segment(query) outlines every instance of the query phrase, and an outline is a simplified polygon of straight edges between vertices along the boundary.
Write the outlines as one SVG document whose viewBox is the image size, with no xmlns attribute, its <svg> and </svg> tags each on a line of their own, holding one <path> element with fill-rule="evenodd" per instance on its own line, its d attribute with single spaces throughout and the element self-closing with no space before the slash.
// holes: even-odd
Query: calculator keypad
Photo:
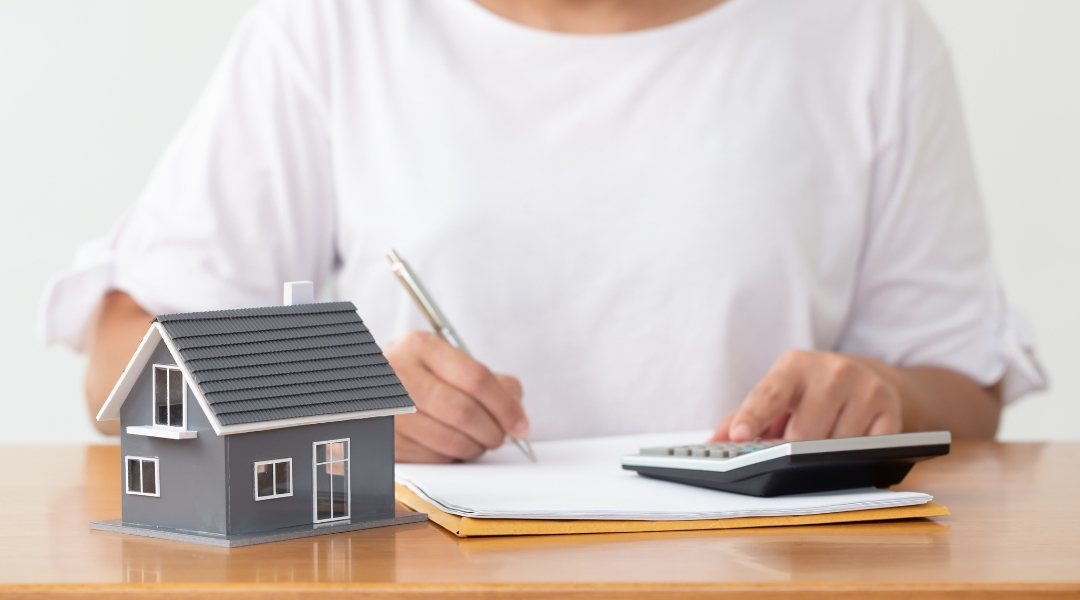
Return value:
<svg viewBox="0 0 1080 600">
<path fill-rule="evenodd" d="M 734 443 L 730 442 L 679 446 L 666 446 L 643 448 L 639 451 L 641 455 L 660 456 L 676 456 L 718 459 L 728 459 L 781 444 L 786 442 L 781 441 L 759 441 L 743 443 Z"/>
</svg>

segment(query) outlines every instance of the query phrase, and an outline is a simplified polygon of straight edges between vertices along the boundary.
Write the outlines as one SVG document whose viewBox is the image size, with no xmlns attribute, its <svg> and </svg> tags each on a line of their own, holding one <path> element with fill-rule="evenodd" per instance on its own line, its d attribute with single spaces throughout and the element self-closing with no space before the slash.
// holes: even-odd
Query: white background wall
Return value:
<svg viewBox="0 0 1080 600">
<path fill-rule="evenodd" d="M 239 17 L 253 0 L 0 0 L 0 349 L 0 407 L 0 443 L 99 441 L 83 407 L 81 380 L 84 360 L 63 348 L 41 348 L 36 337 L 37 304 L 48 277 L 67 268 L 78 245 L 108 230 L 137 196 L 155 161 L 190 109 Z M 1080 34 L 1080 3 L 1076 0 L 923 0 L 952 47 L 989 214 L 996 255 L 1011 302 L 1028 316 L 1036 331 L 1041 357 L 1052 378 L 1052 389 L 1008 407 L 1000 434 L 1001 439 L 1080 439 L 1080 254 Z"/>
</svg>

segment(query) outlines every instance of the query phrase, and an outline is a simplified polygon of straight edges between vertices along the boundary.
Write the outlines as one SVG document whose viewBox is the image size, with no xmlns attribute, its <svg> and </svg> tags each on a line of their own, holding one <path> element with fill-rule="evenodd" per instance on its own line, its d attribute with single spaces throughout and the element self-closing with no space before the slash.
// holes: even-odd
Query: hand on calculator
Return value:
<svg viewBox="0 0 1080 600">
<path fill-rule="evenodd" d="M 870 358 L 822 351 L 789 351 L 780 357 L 763 379 L 755 386 L 738 409 L 719 424 L 710 442 L 744 442 L 760 438 L 770 439 L 801 440 L 891 434 L 899 433 L 902 427 L 901 396 L 895 383 L 900 374 L 889 366 Z"/>
</svg>

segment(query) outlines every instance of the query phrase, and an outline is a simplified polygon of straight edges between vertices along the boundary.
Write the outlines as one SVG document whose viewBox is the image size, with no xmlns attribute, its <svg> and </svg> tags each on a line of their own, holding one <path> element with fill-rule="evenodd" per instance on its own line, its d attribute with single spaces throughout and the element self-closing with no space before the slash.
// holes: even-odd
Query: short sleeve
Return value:
<svg viewBox="0 0 1080 600">
<path fill-rule="evenodd" d="M 1019 315 L 1008 307 L 990 255 L 988 233 L 949 58 L 937 39 L 940 50 L 904 79 L 895 103 L 881 102 L 878 127 L 879 145 L 875 158 L 867 230 L 851 317 L 839 344 L 839 351 L 869 355 L 899 366 L 933 365 L 953 369 L 986 386 L 1002 381 L 1006 401 L 1046 386 L 1046 380 L 1034 354 L 1031 333 Z"/>
<path fill-rule="evenodd" d="M 89 243 L 79 251 L 72 270 L 53 279 L 46 289 L 40 314 L 40 328 L 45 342 L 61 342 L 81 350 L 87 325 L 102 295 L 113 288 L 127 292 L 145 309 L 155 314 L 279 304 L 284 280 L 312 280 L 320 290 L 332 274 L 335 259 L 334 196 L 326 104 L 295 48 L 294 37 L 287 36 L 264 4 L 246 15 L 194 110 L 161 159 L 134 208 L 107 237 Z"/>
</svg>

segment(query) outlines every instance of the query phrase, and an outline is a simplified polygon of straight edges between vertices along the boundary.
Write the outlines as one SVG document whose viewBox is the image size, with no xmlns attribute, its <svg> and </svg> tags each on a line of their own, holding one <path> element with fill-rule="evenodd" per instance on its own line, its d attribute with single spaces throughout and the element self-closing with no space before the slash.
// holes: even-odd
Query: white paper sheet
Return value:
<svg viewBox="0 0 1080 600">
<path fill-rule="evenodd" d="M 621 468 L 620 456 L 637 452 L 641 447 L 702 442 L 710 432 L 683 433 L 627 436 L 534 443 L 538 463 L 531 463 L 510 443 L 472 463 L 445 465 L 397 464 L 396 478 L 425 500 L 451 514 L 476 518 L 541 519 L 678 520 L 818 514 L 856 510 L 925 504 L 933 498 L 927 494 L 868 489 L 768 498 L 746 496 L 647 478 Z"/>
</svg>

